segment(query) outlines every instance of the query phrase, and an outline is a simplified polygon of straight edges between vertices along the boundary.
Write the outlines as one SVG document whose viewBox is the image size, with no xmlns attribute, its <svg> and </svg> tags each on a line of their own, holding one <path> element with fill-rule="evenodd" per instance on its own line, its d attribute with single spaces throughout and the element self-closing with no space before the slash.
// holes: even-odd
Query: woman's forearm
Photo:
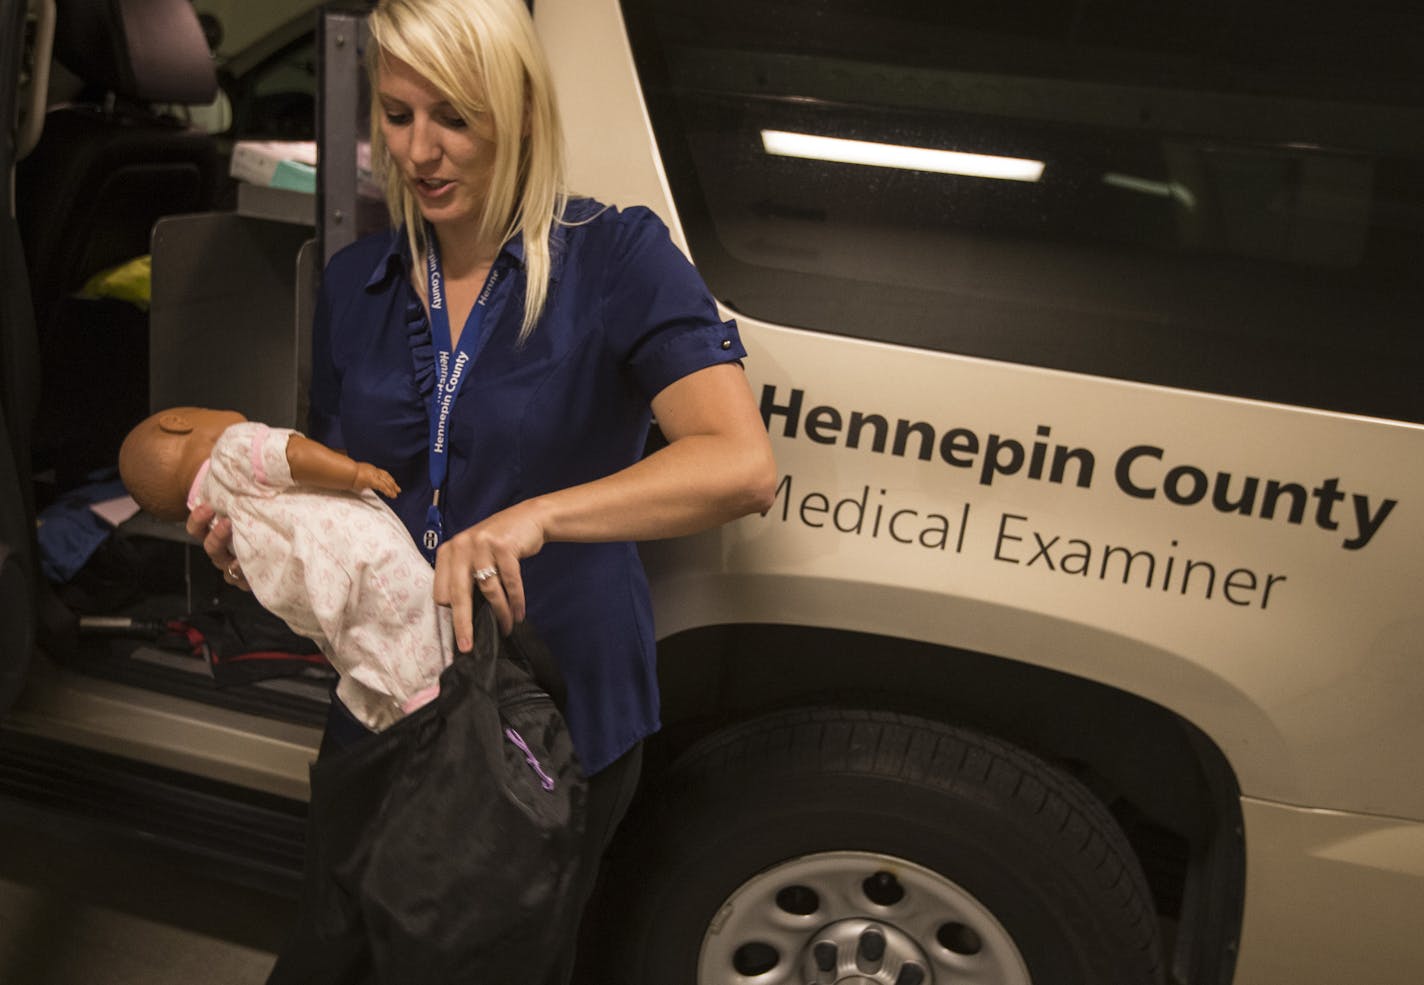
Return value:
<svg viewBox="0 0 1424 985">
<path fill-rule="evenodd" d="M 735 365 L 721 365 L 702 370 L 671 384 L 653 400 L 653 410 L 668 444 L 649 456 L 610 476 L 543 496 L 530 504 L 549 541 L 650 540 L 689 534 L 747 514 L 766 510 L 771 504 L 776 479 L 775 465 L 768 437 L 742 369 Z"/>
<path fill-rule="evenodd" d="M 671 384 L 653 400 L 653 410 L 669 445 L 610 476 L 528 499 L 495 514 L 446 541 L 437 551 L 434 596 L 437 603 L 450 605 L 459 647 L 469 649 L 474 591 L 480 592 L 493 608 L 503 633 L 525 616 L 526 602 L 520 562 L 554 541 L 597 542 L 658 539 L 691 533 L 771 506 L 776 476 L 769 440 L 740 368 L 729 364 L 707 368 Z"/>
<path fill-rule="evenodd" d="M 680 437 L 646 458 L 611 476 L 535 498 L 528 503 L 547 540 L 581 542 L 660 539 L 694 533 L 751 513 L 764 511 L 771 505 L 776 477 L 773 459 L 763 430 L 750 434 L 694 434 Z"/>
</svg>

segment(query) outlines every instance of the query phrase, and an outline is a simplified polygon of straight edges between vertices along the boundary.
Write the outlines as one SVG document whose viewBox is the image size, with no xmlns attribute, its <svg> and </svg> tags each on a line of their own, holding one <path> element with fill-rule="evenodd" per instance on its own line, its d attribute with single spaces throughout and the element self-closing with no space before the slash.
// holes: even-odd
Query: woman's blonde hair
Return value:
<svg viewBox="0 0 1424 985">
<path fill-rule="evenodd" d="M 523 236 L 527 287 L 520 342 L 532 332 L 547 300 L 551 264 L 550 235 L 567 202 L 562 136 L 550 74 L 524 0 L 380 0 L 369 17 L 370 39 L 365 61 L 373 90 L 377 84 L 383 56 L 398 58 L 430 82 L 466 120 L 484 113 L 493 125 L 495 161 L 480 227 L 481 238 L 503 243 L 517 235 Z M 393 223 L 406 227 L 409 245 L 417 264 L 426 250 L 426 229 L 414 197 L 392 162 L 381 131 L 382 106 L 373 91 L 371 125 L 372 165 L 383 186 Z"/>
</svg>

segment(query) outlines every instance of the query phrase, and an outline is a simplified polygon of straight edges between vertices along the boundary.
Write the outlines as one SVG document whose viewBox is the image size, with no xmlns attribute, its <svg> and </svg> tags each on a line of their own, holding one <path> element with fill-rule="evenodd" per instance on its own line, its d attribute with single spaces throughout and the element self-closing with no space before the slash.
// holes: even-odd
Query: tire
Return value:
<svg viewBox="0 0 1424 985">
<path fill-rule="evenodd" d="M 826 985 L 833 983 L 996 985 L 1146 985 L 1162 981 L 1157 924 L 1144 876 L 1121 831 L 1101 804 L 1081 784 L 1020 749 L 963 729 L 889 713 L 817 710 L 787 713 L 737 726 L 691 748 L 658 784 L 649 807 L 630 820 L 608 862 L 610 897 L 604 897 L 605 959 L 593 981 L 649 985 Z"/>
</svg>

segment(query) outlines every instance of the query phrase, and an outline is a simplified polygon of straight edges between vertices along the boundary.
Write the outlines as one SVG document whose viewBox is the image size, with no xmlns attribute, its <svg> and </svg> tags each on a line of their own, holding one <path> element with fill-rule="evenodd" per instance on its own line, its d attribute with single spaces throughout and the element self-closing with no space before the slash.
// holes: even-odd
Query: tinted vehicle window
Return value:
<svg viewBox="0 0 1424 985">
<path fill-rule="evenodd" d="M 315 94 L 317 87 L 317 61 L 314 34 L 307 33 L 241 76 L 230 81 L 228 87 L 233 106 L 232 136 L 243 139 L 313 140 L 315 132 Z"/>
<path fill-rule="evenodd" d="M 1417 4 L 1380 4 L 1360 13 L 1307 0 L 1084 0 L 1075 4 L 1014 0 L 993 4 L 852 0 L 791 3 L 741 0 L 625 0 L 624 10 L 655 130 L 694 256 L 714 292 L 737 311 L 783 324 L 1010 361 L 1354 412 L 1418 420 L 1424 350 L 1424 80 L 1408 46 L 1424 32 Z M 885 155 L 919 155 L 904 164 L 883 161 Z"/>
</svg>

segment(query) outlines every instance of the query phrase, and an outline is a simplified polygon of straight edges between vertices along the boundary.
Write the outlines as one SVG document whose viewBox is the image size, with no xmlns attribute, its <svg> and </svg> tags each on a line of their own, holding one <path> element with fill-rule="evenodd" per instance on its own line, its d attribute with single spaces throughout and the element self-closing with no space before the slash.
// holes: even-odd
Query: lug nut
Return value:
<svg viewBox="0 0 1424 985">
<path fill-rule="evenodd" d="M 878 966 L 883 959 L 886 947 L 886 940 L 882 931 L 875 927 L 871 927 L 862 932 L 859 941 L 858 958 L 863 965 Z"/>
<path fill-rule="evenodd" d="M 903 965 L 895 981 L 895 985 L 921 985 L 925 980 L 925 971 L 919 964 L 911 962 Z"/>
</svg>

